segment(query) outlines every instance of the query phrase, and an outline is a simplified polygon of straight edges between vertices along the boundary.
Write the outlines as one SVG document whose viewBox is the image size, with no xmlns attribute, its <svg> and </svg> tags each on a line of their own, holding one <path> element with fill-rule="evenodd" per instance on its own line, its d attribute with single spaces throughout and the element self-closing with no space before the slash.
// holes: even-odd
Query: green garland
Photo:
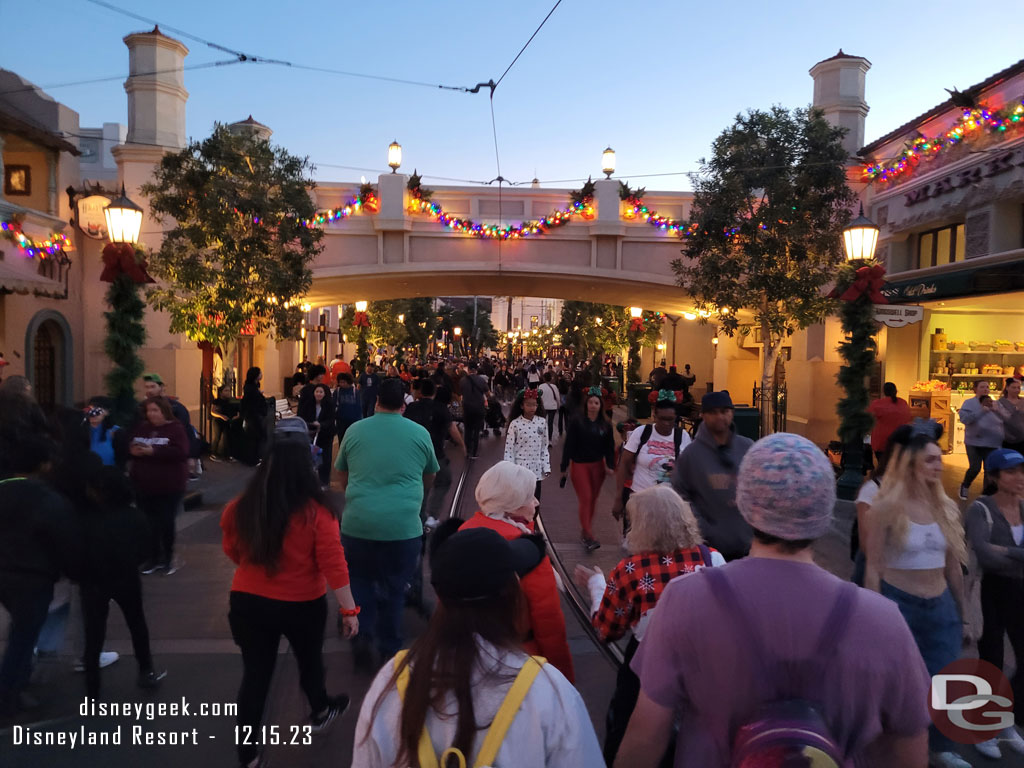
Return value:
<svg viewBox="0 0 1024 768">
<path fill-rule="evenodd" d="M 837 380 L 844 393 L 836 405 L 839 418 L 839 437 L 842 442 L 848 444 L 860 443 L 873 427 L 874 419 L 868 410 L 869 400 L 868 379 L 872 373 L 876 358 L 877 344 L 874 337 L 877 326 L 874 316 L 874 305 L 866 294 L 851 301 L 841 300 L 838 312 L 845 337 L 839 344 L 839 352 L 845 363 L 840 367 Z M 848 264 L 842 268 L 834 295 L 842 294 L 855 280 L 856 267 Z"/>
<path fill-rule="evenodd" d="M 107 331 L 104 341 L 104 351 L 113 363 L 113 368 L 107 373 L 105 378 L 108 395 L 113 401 L 113 415 L 115 423 L 125 425 L 133 418 L 135 406 L 135 383 L 143 371 L 144 364 L 137 351 L 144 345 L 147 336 L 144 322 L 145 304 L 140 295 L 140 285 L 134 282 L 130 276 L 122 273 L 111 283 L 105 298 L 111 310 L 104 313 Z"/>
</svg>

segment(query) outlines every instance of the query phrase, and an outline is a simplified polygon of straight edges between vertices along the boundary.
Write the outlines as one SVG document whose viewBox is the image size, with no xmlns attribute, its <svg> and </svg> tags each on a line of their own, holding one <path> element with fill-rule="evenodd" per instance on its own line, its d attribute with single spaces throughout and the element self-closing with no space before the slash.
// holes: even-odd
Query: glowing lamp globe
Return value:
<svg viewBox="0 0 1024 768">
<path fill-rule="evenodd" d="M 602 152 L 602 171 L 606 174 L 606 178 L 610 179 L 616 168 L 615 153 L 613 149 L 609 146 Z"/>
<path fill-rule="evenodd" d="M 106 206 L 104 212 L 109 240 L 113 243 L 128 244 L 137 244 L 141 229 L 143 214 L 143 209 L 126 197 L 124 185 L 122 184 L 121 195 Z"/>
<path fill-rule="evenodd" d="M 639 307 L 632 306 L 628 308 L 631 318 L 641 318 L 643 310 Z"/>
<path fill-rule="evenodd" d="M 862 203 L 857 217 L 843 230 L 845 252 L 848 261 L 855 261 L 859 260 L 868 261 L 873 259 L 880 231 L 878 226 L 864 215 Z"/>
<path fill-rule="evenodd" d="M 401 146 L 396 140 L 391 143 L 388 148 L 388 164 L 391 169 L 394 174 L 401 165 L 402 157 L 402 150 Z"/>
<path fill-rule="evenodd" d="M 355 308 L 356 312 L 365 313 L 368 307 L 368 301 L 355 301 Z"/>
<path fill-rule="evenodd" d="M 458 326 L 453 327 L 453 332 L 455 336 L 461 336 L 462 334 L 462 328 Z"/>
<path fill-rule="evenodd" d="M 405 315 L 403 314 L 399 314 L 397 319 L 400 324 L 404 324 L 405 320 Z"/>
</svg>

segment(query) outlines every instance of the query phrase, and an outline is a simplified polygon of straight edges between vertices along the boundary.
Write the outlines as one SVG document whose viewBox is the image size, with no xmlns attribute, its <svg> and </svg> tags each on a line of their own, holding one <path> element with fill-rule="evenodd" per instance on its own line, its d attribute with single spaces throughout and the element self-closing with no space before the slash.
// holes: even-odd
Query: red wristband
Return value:
<svg viewBox="0 0 1024 768">
<path fill-rule="evenodd" d="M 343 617 L 353 617 L 357 616 L 360 612 L 361 608 L 357 605 L 354 609 L 348 610 L 343 609 L 339 608 L 339 614 Z"/>
</svg>

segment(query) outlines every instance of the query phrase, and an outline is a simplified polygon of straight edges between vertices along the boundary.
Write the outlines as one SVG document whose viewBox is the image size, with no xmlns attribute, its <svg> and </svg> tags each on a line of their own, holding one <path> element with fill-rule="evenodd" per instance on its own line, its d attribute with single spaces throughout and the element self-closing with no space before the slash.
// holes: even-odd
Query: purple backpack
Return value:
<svg viewBox="0 0 1024 768">
<path fill-rule="evenodd" d="M 740 605 L 735 592 L 721 569 L 706 569 L 712 592 L 731 617 L 740 638 L 746 638 L 761 680 L 771 692 L 769 700 L 759 707 L 754 717 L 739 726 L 733 740 L 730 767 L 735 768 L 785 768 L 804 765 L 819 768 L 841 768 L 845 761 L 845 750 L 839 745 L 816 705 L 795 694 L 812 690 L 823 669 L 830 661 L 851 617 L 857 587 L 849 582 L 841 587 L 835 603 L 824 624 L 813 655 L 809 658 L 790 661 L 769 660 L 760 638 L 760 630 L 754 627 Z"/>
</svg>

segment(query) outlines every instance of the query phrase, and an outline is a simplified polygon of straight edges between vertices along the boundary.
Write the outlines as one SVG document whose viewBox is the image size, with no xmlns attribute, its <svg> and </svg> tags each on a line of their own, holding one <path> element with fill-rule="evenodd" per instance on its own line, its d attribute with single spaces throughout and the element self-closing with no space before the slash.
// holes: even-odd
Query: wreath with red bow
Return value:
<svg viewBox="0 0 1024 768">
<path fill-rule="evenodd" d="M 880 291 L 884 285 L 885 268 L 881 265 L 873 265 L 859 267 L 855 273 L 853 282 L 840 294 L 838 286 L 829 296 L 845 301 L 856 301 L 865 296 L 871 304 L 885 304 L 889 302 Z"/>
<path fill-rule="evenodd" d="M 100 276 L 100 280 L 106 282 L 114 282 L 121 274 L 128 275 L 134 284 L 145 284 L 156 282 L 146 271 L 147 263 L 145 258 L 142 254 L 137 252 L 134 244 L 124 243 L 110 243 L 105 246 L 102 252 L 103 270 Z"/>
</svg>

